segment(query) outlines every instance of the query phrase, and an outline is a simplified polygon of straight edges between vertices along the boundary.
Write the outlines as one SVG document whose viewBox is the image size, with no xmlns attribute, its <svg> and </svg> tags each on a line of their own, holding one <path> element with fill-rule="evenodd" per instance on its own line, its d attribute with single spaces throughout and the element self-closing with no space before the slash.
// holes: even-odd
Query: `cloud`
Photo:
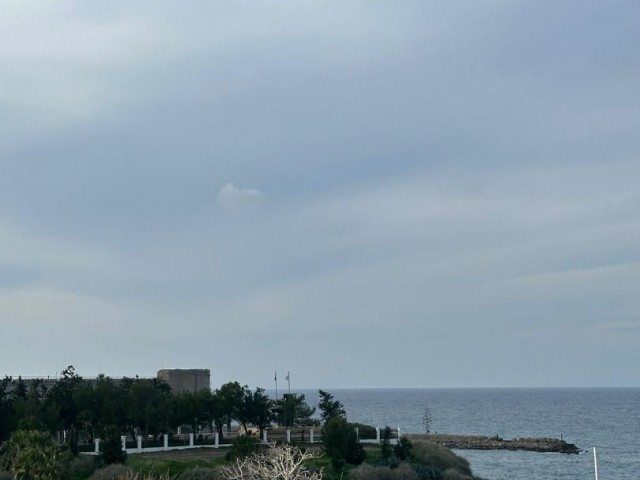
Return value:
<svg viewBox="0 0 640 480">
<path fill-rule="evenodd" d="M 234 209 L 252 207 L 262 204 L 264 200 L 264 196 L 260 190 L 253 188 L 236 187 L 233 183 L 228 183 L 219 190 L 217 197 L 217 201 L 224 209 Z"/>
</svg>

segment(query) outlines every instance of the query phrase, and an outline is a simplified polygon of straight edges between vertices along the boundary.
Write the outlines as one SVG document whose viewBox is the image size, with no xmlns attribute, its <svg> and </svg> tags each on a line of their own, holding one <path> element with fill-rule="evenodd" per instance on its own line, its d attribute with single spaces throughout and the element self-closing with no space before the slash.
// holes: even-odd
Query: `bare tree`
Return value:
<svg viewBox="0 0 640 480">
<path fill-rule="evenodd" d="M 322 470 L 315 472 L 310 471 L 304 466 L 304 462 L 310 459 L 320 457 L 318 453 L 302 452 L 297 448 L 287 444 L 276 446 L 270 443 L 266 452 L 262 454 L 256 454 L 242 459 L 238 459 L 235 464 L 222 469 L 222 479 L 227 480 L 322 480 Z"/>
<path fill-rule="evenodd" d="M 432 415 L 430 409 L 426 406 L 425 405 L 422 418 L 422 422 L 425 429 L 425 434 L 429 434 L 431 429 L 432 423 Z"/>
</svg>

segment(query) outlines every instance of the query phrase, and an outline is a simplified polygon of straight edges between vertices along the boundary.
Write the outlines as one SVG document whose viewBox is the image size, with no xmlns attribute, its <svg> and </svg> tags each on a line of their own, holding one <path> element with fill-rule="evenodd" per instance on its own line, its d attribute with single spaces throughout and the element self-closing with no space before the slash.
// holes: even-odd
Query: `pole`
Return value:
<svg viewBox="0 0 640 480">
<path fill-rule="evenodd" d="M 275 386 L 275 390 L 276 402 L 278 399 L 278 394 L 277 377 L 277 373 L 276 371 L 274 376 Z"/>
<path fill-rule="evenodd" d="M 597 457 L 596 448 L 594 445 L 593 450 L 594 463 L 595 475 L 595 480 L 598 480 L 598 470 Z"/>
<path fill-rule="evenodd" d="M 291 394 L 290 383 L 290 373 L 288 370 L 287 375 L 287 377 L 286 377 L 288 384 L 288 393 Z"/>
</svg>

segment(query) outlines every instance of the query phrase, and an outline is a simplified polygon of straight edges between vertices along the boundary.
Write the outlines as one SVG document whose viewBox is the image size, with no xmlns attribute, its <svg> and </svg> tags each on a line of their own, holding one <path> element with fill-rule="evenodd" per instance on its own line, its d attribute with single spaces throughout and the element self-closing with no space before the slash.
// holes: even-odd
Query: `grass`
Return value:
<svg viewBox="0 0 640 480">
<path fill-rule="evenodd" d="M 194 450 L 174 451 L 142 454 L 130 455 L 127 460 L 126 464 L 141 474 L 157 473 L 164 473 L 168 472 L 171 476 L 175 476 L 187 470 L 193 469 L 197 467 L 204 468 L 212 468 L 230 463 L 223 458 L 226 451 L 210 449 L 192 449 Z"/>
</svg>

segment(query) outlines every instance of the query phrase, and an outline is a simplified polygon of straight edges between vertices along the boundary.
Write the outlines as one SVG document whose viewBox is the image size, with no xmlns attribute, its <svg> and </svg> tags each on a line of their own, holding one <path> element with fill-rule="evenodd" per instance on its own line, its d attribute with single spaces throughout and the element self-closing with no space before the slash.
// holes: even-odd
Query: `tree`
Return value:
<svg viewBox="0 0 640 480">
<path fill-rule="evenodd" d="M 203 389 L 195 392 L 186 391 L 181 393 L 174 397 L 174 401 L 176 413 L 175 419 L 177 424 L 181 424 L 185 423 L 190 425 L 193 433 L 197 433 L 201 426 L 209 423 L 211 419 L 209 408 L 211 393 L 209 389 Z"/>
<path fill-rule="evenodd" d="M 244 399 L 245 391 L 248 387 L 246 386 L 242 386 L 236 381 L 234 382 L 229 382 L 221 386 L 217 393 L 220 403 L 220 405 L 225 422 L 227 426 L 227 431 L 231 430 L 231 421 L 238 418 L 239 411 Z"/>
<path fill-rule="evenodd" d="M 70 364 L 61 374 L 61 376 L 52 389 L 48 392 L 47 401 L 50 407 L 57 411 L 58 421 L 56 427 L 67 433 L 72 425 L 75 425 L 77 421 L 78 409 L 73 397 L 75 390 L 82 384 L 82 378 L 75 372 L 75 368 Z"/>
<path fill-rule="evenodd" d="M 297 425 L 312 425 L 314 422 L 312 418 L 315 412 L 315 408 L 307 404 L 304 394 L 285 394 L 282 399 L 278 400 L 276 403 L 279 414 L 278 423 L 286 427 L 289 427 Z"/>
<path fill-rule="evenodd" d="M 137 427 L 145 438 L 150 434 L 155 438 L 160 434 L 168 430 L 171 419 L 171 390 L 168 384 L 158 379 L 136 379 L 126 386 L 128 397 L 127 407 L 128 417 L 127 421 L 132 437 L 135 437 L 135 431 Z"/>
<path fill-rule="evenodd" d="M 102 441 L 100 445 L 100 454 L 98 458 L 98 461 L 103 467 L 110 464 L 119 463 L 125 463 L 128 454 L 122 448 L 120 432 L 119 428 L 114 425 L 104 426 Z"/>
<path fill-rule="evenodd" d="M 318 406 L 321 411 L 321 415 L 322 423 L 325 424 L 330 419 L 335 416 L 341 416 L 346 418 L 346 413 L 343 406 L 341 402 L 334 400 L 333 395 L 320 389 L 319 391 L 320 401 Z"/>
<path fill-rule="evenodd" d="M 54 439 L 49 433 L 36 430 L 16 430 L 8 441 L 3 444 L 1 450 L 1 464 L 3 468 L 11 472 L 15 480 L 61 480 L 66 477 L 70 459 L 68 452 L 64 451 L 59 447 Z"/>
<path fill-rule="evenodd" d="M 268 451 L 263 454 L 256 454 L 241 459 L 237 459 L 235 465 L 222 468 L 222 479 L 228 480 L 322 480 L 322 471 L 312 472 L 305 467 L 304 462 L 319 456 L 314 453 L 302 451 L 288 444 L 277 446 L 270 444 Z"/>
<path fill-rule="evenodd" d="M 354 426 L 348 423 L 344 417 L 337 415 L 329 419 L 322 429 L 322 434 L 323 450 L 331 459 L 332 466 L 336 472 L 340 471 L 345 462 L 351 464 L 358 465 L 362 463 L 366 457 L 366 453 L 359 441 Z"/>
<path fill-rule="evenodd" d="M 432 415 L 430 409 L 426 406 L 425 405 L 422 417 L 422 423 L 425 429 L 425 434 L 429 434 L 431 429 L 432 423 Z"/>
<path fill-rule="evenodd" d="M 257 389 L 253 392 L 246 388 L 243 401 L 240 410 L 239 418 L 246 432 L 246 423 L 250 423 L 258 427 L 262 436 L 264 430 L 270 423 L 273 418 L 272 406 L 273 402 L 266 394 L 264 389 L 260 388 L 255 388 Z"/>
<path fill-rule="evenodd" d="M 9 393 L 8 388 L 12 381 L 11 377 L 6 376 L 0 383 L 0 443 L 9 437 L 11 432 L 15 427 L 16 419 L 13 399 Z"/>
</svg>

